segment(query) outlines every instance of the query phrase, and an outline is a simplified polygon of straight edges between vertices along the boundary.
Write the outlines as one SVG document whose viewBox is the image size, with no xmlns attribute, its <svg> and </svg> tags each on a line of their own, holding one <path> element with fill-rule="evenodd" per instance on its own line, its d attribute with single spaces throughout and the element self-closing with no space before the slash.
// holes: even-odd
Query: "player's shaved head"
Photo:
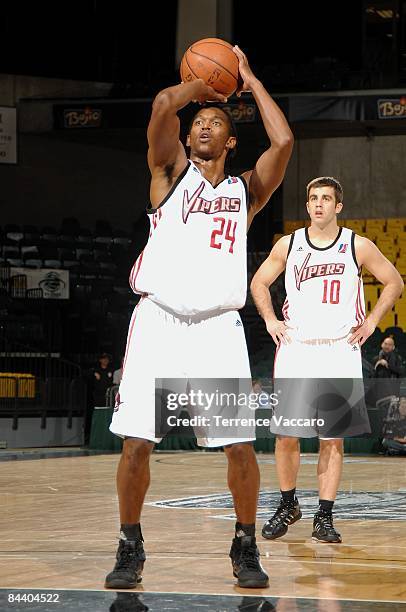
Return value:
<svg viewBox="0 0 406 612">
<path fill-rule="evenodd" d="M 395 344 L 394 340 L 391 336 L 387 336 L 382 342 L 381 347 L 384 351 L 390 351 L 394 350 Z"/>
</svg>

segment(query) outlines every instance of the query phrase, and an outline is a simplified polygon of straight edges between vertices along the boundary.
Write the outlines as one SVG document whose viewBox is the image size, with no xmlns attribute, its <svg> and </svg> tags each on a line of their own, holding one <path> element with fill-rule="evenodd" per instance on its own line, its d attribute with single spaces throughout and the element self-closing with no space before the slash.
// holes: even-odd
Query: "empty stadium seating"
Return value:
<svg viewBox="0 0 406 612">
<path fill-rule="evenodd" d="M 107 350 L 119 358 L 124 348 L 129 316 L 137 299 L 128 286 L 128 276 L 134 261 L 145 245 L 148 235 L 148 224 L 143 221 L 134 225 L 131 232 L 113 228 L 105 222 L 97 222 L 93 229 L 82 227 L 76 219 L 65 219 L 60 227 L 8 224 L 0 228 L 0 296 L 3 306 L 0 313 L 0 323 L 7 332 L 8 346 L 17 339 L 32 350 L 59 353 L 75 361 L 86 362 L 84 355 L 90 355 L 91 363 L 99 349 Z M 26 275 L 14 268 L 49 268 L 69 271 L 70 300 L 41 300 L 42 289 L 28 289 Z"/>
</svg>

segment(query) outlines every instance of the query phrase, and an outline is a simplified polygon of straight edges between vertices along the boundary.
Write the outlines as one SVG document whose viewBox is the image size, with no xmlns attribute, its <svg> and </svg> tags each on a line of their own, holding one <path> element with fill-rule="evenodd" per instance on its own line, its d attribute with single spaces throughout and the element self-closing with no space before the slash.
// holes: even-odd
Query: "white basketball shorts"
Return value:
<svg viewBox="0 0 406 612">
<path fill-rule="evenodd" d="M 219 378 L 251 379 L 251 374 L 244 330 L 239 313 L 235 311 L 220 311 L 207 316 L 199 315 L 185 317 L 176 314 L 155 303 L 147 297 L 143 297 L 135 308 L 130 322 L 122 378 L 110 428 L 113 433 L 122 437 L 134 437 L 159 442 L 162 438 L 155 436 L 155 379 L 164 378 L 190 379 Z M 204 432 L 199 428 L 198 442 L 199 446 L 216 447 L 255 440 L 255 428 L 244 430 L 244 437 L 238 438 L 216 437 L 210 436 L 210 431 Z"/>
<path fill-rule="evenodd" d="M 287 344 L 280 343 L 276 352 L 274 364 L 274 379 L 275 389 L 279 394 L 278 404 L 275 408 L 271 428 L 274 434 L 304 438 L 317 436 L 323 439 L 331 439 L 358 436 L 371 432 L 364 397 L 364 388 L 362 374 L 362 360 L 360 346 L 347 343 L 350 336 L 335 340 L 327 340 L 321 339 L 303 342 L 290 333 L 291 342 Z"/>
<path fill-rule="evenodd" d="M 290 334 L 291 342 L 287 344 L 280 343 L 275 354 L 274 369 L 274 378 L 362 378 L 362 368 L 361 351 L 359 345 L 349 345 L 348 340 L 349 336 L 336 340 L 323 340 L 301 341 Z"/>
</svg>

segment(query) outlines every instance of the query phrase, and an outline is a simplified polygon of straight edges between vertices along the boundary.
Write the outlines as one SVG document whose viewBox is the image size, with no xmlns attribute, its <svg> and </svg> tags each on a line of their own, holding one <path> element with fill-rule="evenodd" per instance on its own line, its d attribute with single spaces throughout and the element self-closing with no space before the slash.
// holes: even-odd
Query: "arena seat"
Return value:
<svg viewBox="0 0 406 612">
<path fill-rule="evenodd" d="M 6 224 L 4 228 L 4 233 L 6 238 L 10 240 L 18 242 L 24 238 L 24 234 L 21 227 L 19 225 L 15 224 Z"/>
<path fill-rule="evenodd" d="M 396 325 L 404 329 L 406 329 L 406 302 L 404 298 L 399 300 L 398 301 L 395 305 L 396 321 Z"/>
<path fill-rule="evenodd" d="M 365 220 L 361 219 L 342 219 L 343 225 L 358 234 L 363 234 L 365 227 Z"/>
<path fill-rule="evenodd" d="M 406 228 L 406 218 L 388 218 L 387 221 L 386 230 L 388 234 L 398 234 L 404 232 Z"/>
<path fill-rule="evenodd" d="M 397 239 L 397 243 L 399 250 L 400 253 L 403 253 L 403 255 L 406 255 L 406 233 L 402 234 L 398 234 Z"/>
<path fill-rule="evenodd" d="M 364 286 L 365 302 L 367 312 L 371 312 L 372 309 L 375 305 L 378 299 L 377 287 L 378 286 L 370 284 L 372 285 L 365 284 Z"/>
<path fill-rule="evenodd" d="M 404 257 L 402 259 L 398 259 L 396 263 L 396 267 L 399 273 L 402 277 L 406 277 L 406 265 L 405 256 L 402 256 Z M 406 253 L 405 251 L 404 254 L 405 255 Z"/>
<path fill-rule="evenodd" d="M 14 247 L 14 245 L 4 245 L 2 248 L 2 254 L 5 259 L 10 258 L 19 258 L 20 256 L 20 249 L 17 243 Z"/>
<path fill-rule="evenodd" d="M 366 224 L 365 227 L 367 232 L 371 231 L 376 232 L 384 232 L 386 227 L 386 219 L 382 218 L 370 218 L 366 220 Z"/>
<path fill-rule="evenodd" d="M 393 310 L 393 309 L 390 311 L 383 317 L 378 326 L 379 328 L 382 332 L 388 328 L 390 327 L 394 327 L 395 325 L 395 314 Z"/>
</svg>

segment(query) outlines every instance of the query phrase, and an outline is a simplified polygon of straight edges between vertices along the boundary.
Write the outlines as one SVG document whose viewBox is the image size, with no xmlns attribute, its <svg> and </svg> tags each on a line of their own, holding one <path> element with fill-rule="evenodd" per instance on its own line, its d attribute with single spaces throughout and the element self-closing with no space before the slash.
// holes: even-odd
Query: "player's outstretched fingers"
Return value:
<svg viewBox="0 0 406 612">
<path fill-rule="evenodd" d="M 227 101 L 227 97 L 222 94 L 218 92 L 213 88 L 209 86 L 208 86 L 210 101 L 212 100 L 221 102 L 226 103 Z"/>
<path fill-rule="evenodd" d="M 359 341 L 359 346 L 361 346 L 365 343 L 369 336 L 368 335 L 365 335 L 361 336 L 361 337 Z"/>
<path fill-rule="evenodd" d="M 348 343 L 352 345 L 356 344 L 359 340 L 359 339 L 362 334 L 362 326 L 357 326 L 359 327 L 354 328 L 351 330 L 352 334 L 348 340 Z"/>
<path fill-rule="evenodd" d="M 271 336 L 275 344 L 278 345 L 279 343 L 277 336 L 275 334 L 271 334 Z"/>
<path fill-rule="evenodd" d="M 278 334 L 280 338 L 280 341 L 284 344 L 286 345 L 287 344 L 284 334 L 284 332 L 280 331 Z"/>
</svg>

